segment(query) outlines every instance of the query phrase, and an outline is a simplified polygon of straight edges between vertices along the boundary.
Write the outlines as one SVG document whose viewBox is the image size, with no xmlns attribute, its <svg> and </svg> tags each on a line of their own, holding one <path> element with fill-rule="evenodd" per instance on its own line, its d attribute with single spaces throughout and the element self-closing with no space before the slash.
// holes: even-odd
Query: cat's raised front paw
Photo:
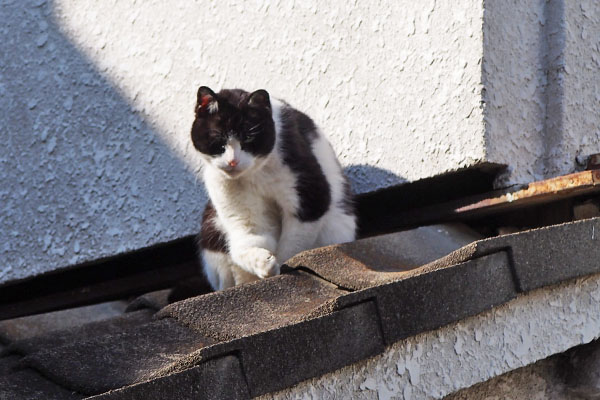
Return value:
<svg viewBox="0 0 600 400">
<path fill-rule="evenodd" d="M 239 256 L 240 266 L 249 272 L 261 278 L 263 278 L 278 275 L 280 271 L 280 268 L 274 255 L 269 251 L 263 248 L 253 247 L 242 252 Z"/>
</svg>

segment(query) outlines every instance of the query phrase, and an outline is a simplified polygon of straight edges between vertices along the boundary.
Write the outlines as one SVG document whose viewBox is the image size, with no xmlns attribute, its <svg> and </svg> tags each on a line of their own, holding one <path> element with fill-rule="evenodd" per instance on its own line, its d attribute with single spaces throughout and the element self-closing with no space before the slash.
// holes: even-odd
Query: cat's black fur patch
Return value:
<svg viewBox="0 0 600 400">
<path fill-rule="evenodd" d="M 203 213 L 201 231 L 199 235 L 199 242 L 202 249 L 219 252 L 228 253 L 228 246 L 226 238 L 224 234 L 215 224 L 214 220 L 216 217 L 216 211 L 210 201 L 206 205 L 205 209 Z"/>
<path fill-rule="evenodd" d="M 300 201 L 300 207 L 297 211 L 297 218 L 304 222 L 315 221 L 325 214 L 329 208 L 331 200 L 331 193 L 329 185 L 320 165 L 311 149 L 311 142 L 316 136 L 316 126 L 308 116 L 292 108 L 286 106 L 281 109 L 281 118 L 282 124 L 280 136 L 281 141 L 280 146 L 285 164 L 292 170 L 296 177 L 296 188 Z"/>
<path fill-rule="evenodd" d="M 303 136 L 307 138 L 311 143 L 317 136 L 317 128 L 312 119 L 305 114 L 301 112 L 289 107 L 284 107 L 284 118 L 287 117 L 291 120 L 295 120 L 297 127 L 299 133 Z"/>
<path fill-rule="evenodd" d="M 238 89 L 225 89 L 216 94 L 206 87 L 200 87 L 198 94 L 198 98 L 196 106 L 196 117 L 192 125 L 191 136 L 195 148 L 202 153 L 213 156 L 217 156 L 223 153 L 225 144 L 230 137 L 236 138 L 241 144 L 242 149 L 257 157 L 266 156 L 272 151 L 275 141 L 275 130 L 273 121 L 269 96 L 266 91 L 261 90 L 251 93 Z M 205 95 L 218 102 L 217 112 L 210 113 L 208 106 L 202 102 Z"/>
</svg>

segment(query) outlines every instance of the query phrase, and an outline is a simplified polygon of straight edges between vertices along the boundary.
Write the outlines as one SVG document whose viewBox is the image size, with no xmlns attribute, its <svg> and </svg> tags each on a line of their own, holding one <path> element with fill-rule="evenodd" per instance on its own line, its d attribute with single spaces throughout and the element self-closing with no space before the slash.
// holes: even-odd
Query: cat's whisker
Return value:
<svg viewBox="0 0 600 400">
<path fill-rule="evenodd" d="M 259 123 L 248 129 L 248 132 L 258 131 L 258 128 L 260 128 L 262 124 L 262 123 L 263 122 Z"/>
</svg>

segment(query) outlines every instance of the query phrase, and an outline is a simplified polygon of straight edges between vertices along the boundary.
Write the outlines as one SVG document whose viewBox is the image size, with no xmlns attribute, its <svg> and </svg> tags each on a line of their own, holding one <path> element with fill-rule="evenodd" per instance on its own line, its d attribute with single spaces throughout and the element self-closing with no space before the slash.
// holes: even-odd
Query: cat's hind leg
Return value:
<svg viewBox="0 0 600 400">
<path fill-rule="evenodd" d="M 204 268 L 204 273 L 213 289 L 216 290 L 222 290 L 234 286 L 254 281 L 260 278 L 240 268 L 231 258 L 228 254 L 216 251 L 202 250 L 202 261 Z"/>
<path fill-rule="evenodd" d="M 318 235 L 315 246 L 319 247 L 324 246 L 354 241 L 356 238 L 356 233 L 357 229 L 356 218 L 354 215 L 350 215 L 340 209 L 333 209 L 325 216 L 323 225 Z"/>
<path fill-rule="evenodd" d="M 233 271 L 233 268 L 239 268 L 233 262 L 228 254 L 218 251 L 207 250 L 205 249 L 201 251 L 201 260 L 205 276 L 214 290 L 222 290 L 226 288 L 234 286 L 236 282 Z"/>
<path fill-rule="evenodd" d="M 292 216 L 284 217 L 282 227 L 282 231 L 277 250 L 277 259 L 282 263 L 302 251 L 313 248 L 317 239 L 317 234 L 321 229 L 323 221 L 303 222 Z"/>
</svg>

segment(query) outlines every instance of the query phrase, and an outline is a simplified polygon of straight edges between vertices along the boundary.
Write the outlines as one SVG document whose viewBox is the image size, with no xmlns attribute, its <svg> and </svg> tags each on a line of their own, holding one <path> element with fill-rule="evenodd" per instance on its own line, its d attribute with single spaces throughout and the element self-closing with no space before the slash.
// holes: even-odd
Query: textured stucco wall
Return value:
<svg viewBox="0 0 600 400">
<path fill-rule="evenodd" d="M 303 382 L 293 387 L 274 394 L 264 395 L 262 399 L 337 399 L 341 398 L 364 399 L 425 399 L 440 398 L 461 389 L 524 366 L 577 345 L 590 342 L 600 336 L 600 316 L 597 311 L 600 306 L 600 274 L 581 279 L 575 280 L 554 287 L 537 290 L 517 298 L 502 306 L 450 325 L 403 340 L 387 348 L 383 354 L 317 378 Z"/>
<path fill-rule="evenodd" d="M 459 391 L 448 396 L 443 400 L 498 400 L 502 399 L 513 400 L 583 400 L 581 397 L 574 395 L 564 381 L 564 377 L 560 376 L 560 370 L 564 361 L 561 354 L 512 371 L 476 385 Z"/>
<path fill-rule="evenodd" d="M 92 63 L 65 34 L 54 14 L 54 4 L 40 0 L 26 1 L 1 1 L 0 8 L 0 134 L 3 143 L 0 149 L 0 282 L 10 280 L 170 239 L 192 231 L 197 227 L 200 209 L 201 191 L 194 177 L 158 134 L 158 129 L 122 95 L 122 90 L 101 67 Z"/>
<path fill-rule="evenodd" d="M 316 2 L 240 2 L 236 1 L 190 2 L 145 2 L 141 5 L 90 3 L 56 0 L 55 11 L 59 24 L 69 39 L 119 86 L 129 101 L 144 108 L 146 118 L 157 124 L 166 141 L 174 148 L 186 149 L 189 141 L 190 109 L 198 85 L 205 84 L 218 89 L 222 87 L 265 88 L 311 115 L 329 136 L 345 166 L 364 164 L 384 170 L 403 179 L 413 180 L 474 163 L 483 157 L 482 123 L 480 105 L 481 1 L 464 0 L 450 4 L 428 1 L 415 4 L 406 0 L 383 5 L 374 1 L 352 4 L 345 2 L 324 6 Z M 364 179 L 356 183 L 360 191 L 382 186 L 387 183 Z"/>
<path fill-rule="evenodd" d="M 483 98 L 485 102 L 486 146 L 487 157 L 495 161 L 509 164 L 511 169 L 510 174 L 506 179 L 519 182 L 529 182 L 543 177 L 536 167 L 535 161 L 543 156 L 543 138 L 545 114 L 545 100 L 544 96 L 545 74 L 543 64 L 540 60 L 545 50 L 540 48 L 542 43 L 545 0 L 516 0 L 508 8 L 504 2 L 492 1 L 486 2 L 483 28 L 484 48 L 482 72 L 485 89 Z"/>
<path fill-rule="evenodd" d="M 196 89 L 201 84 L 220 87 L 265 88 L 311 115 L 331 139 L 342 162 L 352 176 L 355 189 L 363 191 L 407 180 L 414 180 L 472 164 L 484 158 L 483 124 L 481 103 L 482 1 L 472 0 L 449 2 L 338 2 L 328 5 L 317 2 L 165 1 L 121 2 L 58 0 L 7 0 L 0 2 L 0 132 L 5 144 L 0 149 L 0 282 L 136 248 L 197 232 L 205 196 L 196 176 L 198 162 L 188 138 Z"/>
<path fill-rule="evenodd" d="M 62 0 L 4 0 L 0 6 L 0 116 L 0 132 L 5 144 L 0 150 L 0 282 L 196 233 L 205 196 L 197 175 L 199 163 L 188 137 L 197 86 L 264 88 L 312 116 L 330 138 L 357 191 L 366 191 L 406 180 L 411 181 L 486 161 L 510 164 L 511 169 L 501 183 L 526 182 L 575 170 L 575 156 L 600 152 L 600 69 L 600 3 L 589 0 L 570 2 L 562 0 L 514 0 L 509 8 L 502 2 L 474 0 L 412 2 L 407 0 L 383 3 L 372 0 L 356 3 L 240 1 L 113 2 Z"/>
<path fill-rule="evenodd" d="M 600 152 L 600 74 L 600 3 L 590 0 L 572 2 L 561 0 L 515 0 L 508 8 L 504 2 L 489 1 L 485 3 L 483 30 L 484 36 L 483 57 L 484 111 L 486 126 L 486 157 L 489 161 L 509 164 L 510 170 L 504 181 L 508 183 L 522 183 L 574 172 L 578 167 L 575 158 Z"/>
<path fill-rule="evenodd" d="M 549 166 L 551 172 L 562 172 L 571 168 L 573 155 L 577 154 L 583 156 L 600 152 L 600 2 L 593 0 L 581 0 L 576 2 L 570 1 L 564 1 L 565 44 L 564 49 L 564 66 L 558 70 L 562 73 L 557 80 L 562 83 L 563 101 L 562 113 L 560 115 L 557 144 L 550 153 L 558 153 L 567 157 L 557 156 L 558 160 Z"/>
</svg>

